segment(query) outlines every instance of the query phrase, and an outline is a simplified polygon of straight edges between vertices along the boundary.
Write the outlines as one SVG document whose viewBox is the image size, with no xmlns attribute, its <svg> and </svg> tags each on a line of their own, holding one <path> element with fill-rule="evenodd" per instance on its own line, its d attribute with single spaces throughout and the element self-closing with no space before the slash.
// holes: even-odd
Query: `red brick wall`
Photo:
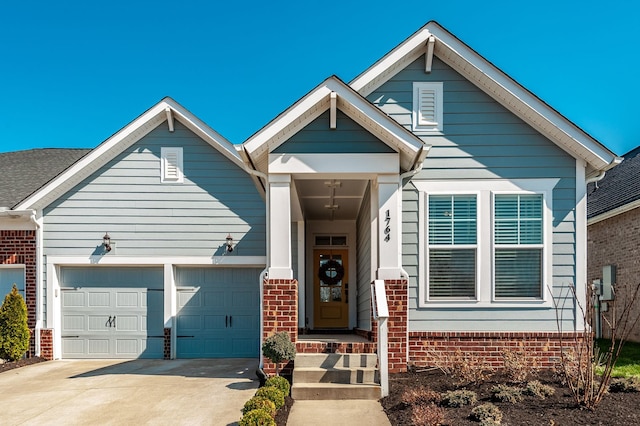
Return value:
<svg viewBox="0 0 640 426">
<path fill-rule="evenodd" d="M 289 333 L 292 341 L 296 343 L 298 334 L 298 281 L 294 279 L 266 279 L 263 284 L 263 339 L 272 335 L 278 332 L 285 331 Z M 268 374 L 275 374 L 275 364 L 265 358 L 264 360 L 264 371 Z M 284 368 L 282 364 L 278 366 L 281 370 L 281 374 L 292 374 L 292 363 L 288 363 Z"/>
<path fill-rule="evenodd" d="M 515 350 L 526 350 L 527 355 L 539 368 L 550 369 L 554 367 L 556 362 L 560 357 L 561 347 L 569 348 L 575 344 L 576 340 L 581 338 L 582 334 L 566 333 L 562 334 L 551 332 L 409 332 L 409 346 L 410 364 L 418 366 L 434 366 L 441 362 L 445 362 L 459 350 L 465 355 L 480 358 L 488 365 L 494 368 L 503 368 L 503 352 L 508 349 Z"/>
<path fill-rule="evenodd" d="M 640 281 L 640 207 L 588 226 L 588 246 L 587 259 L 588 269 L 587 274 L 588 284 L 591 284 L 593 280 L 602 278 L 602 267 L 614 263 L 617 267 L 617 284 L 616 289 L 617 309 L 618 315 L 622 311 L 622 307 L 625 303 L 629 302 L 633 292 Z M 640 327 L 636 326 L 629 337 L 629 339 L 640 343 Z M 633 304 L 631 313 L 634 318 L 640 314 L 640 299 Z M 610 333 L 605 324 L 603 324 L 603 336 L 610 337 Z"/>
<path fill-rule="evenodd" d="M 164 328 L 164 334 L 163 355 L 163 359 L 167 360 L 170 359 L 171 355 L 171 328 Z"/>
<path fill-rule="evenodd" d="M 389 311 L 388 328 L 388 357 L 389 372 L 392 373 L 406 371 L 408 359 L 407 349 L 408 313 L 408 280 L 385 280 L 385 287 Z M 377 327 L 375 327 L 376 334 L 377 336 Z"/>
<path fill-rule="evenodd" d="M 0 264 L 25 265 L 25 301 L 27 306 L 28 316 L 28 327 L 32 330 L 31 337 L 30 346 L 27 356 L 33 356 L 35 352 L 35 343 L 36 305 L 37 301 L 36 292 L 36 230 L 0 230 Z"/>
<path fill-rule="evenodd" d="M 47 360 L 53 360 L 53 329 L 40 329 L 40 356 Z"/>
</svg>

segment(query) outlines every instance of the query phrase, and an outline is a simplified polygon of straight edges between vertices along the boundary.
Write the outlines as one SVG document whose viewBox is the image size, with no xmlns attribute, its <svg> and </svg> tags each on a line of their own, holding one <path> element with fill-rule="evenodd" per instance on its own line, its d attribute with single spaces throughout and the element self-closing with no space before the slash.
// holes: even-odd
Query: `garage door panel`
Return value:
<svg viewBox="0 0 640 426">
<path fill-rule="evenodd" d="M 191 307 L 196 308 L 202 306 L 201 295 L 199 289 L 195 289 L 191 290 L 178 290 L 178 308 Z"/>
<path fill-rule="evenodd" d="M 141 306 L 139 299 L 141 295 L 140 292 L 134 292 L 116 291 L 116 307 L 120 308 L 121 307 L 129 308 L 132 307 L 137 307 Z M 142 294 L 142 295 L 145 300 L 146 292 Z"/>
<path fill-rule="evenodd" d="M 225 306 L 225 291 L 206 291 L 204 294 L 204 305 L 208 308 L 217 309 L 221 308 Z"/>
<path fill-rule="evenodd" d="M 147 331 L 145 330 L 141 330 L 138 323 L 142 322 L 140 316 L 124 315 L 118 315 L 115 322 L 116 323 L 115 328 L 117 332 L 126 332 Z"/>
<path fill-rule="evenodd" d="M 102 356 L 106 357 L 110 355 L 110 345 L 109 339 L 102 339 L 88 338 L 87 341 L 87 346 L 88 350 L 87 351 L 90 356 Z"/>
<path fill-rule="evenodd" d="M 201 317 L 198 315 L 181 315 L 177 317 L 177 326 L 180 331 L 188 331 L 199 330 L 201 327 Z"/>
<path fill-rule="evenodd" d="M 63 330 L 70 331 L 85 331 L 85 315 L 63 315 L 62 322 Z"/>
<path fill-rule="evenodd" d="M 138 339 L 124 339 L 120 338 L 116 340 L 116 356 L 135 356 L 140 352 L 138 343 Z"/>
<path fill-rule="evenodd" d="M 256 324 L 257 322 L 257 315 L 233 315 L 231 320 L 231 324 L 234 331 L 252 331 L 257 330 Z"/>
<path fill-rule="evenodd" d="M 110 316 L 106 315 L 88 315 L 87 318 L 87 327 L 86 331 L 95 332 L 110 333 L 109 327 L 108 325 L 110 320 Z"/>
<path fill-rule="evenodd" d="M 85 293 L 72 292 L 68 291 L 62 291 L 62 308 L 71 307 L 83 307 L 86 305 L 85 298 Z"/>
<path fill-rule="evenodd" d="M 259 343 L 257 339 L 252 339 L 248 338 L 244 339 L 238 338 L 234 338 L 232 341 L 232 348 L 233 352 L 237 354 L 238 357 L 249 357 L 254 356 L 255 348 Z"/>
<path fill-rule="evenodd" d="M 88 301 L 87 305 L 92 308 L 111 307 L 111 295 L 108 291 L 93 292 L 93 291 L 88 294 Z"/>
<path fill-rule="evenodd" d="M 203 326 L 204 332 L 213 330 L 215 331 L 220 330 L 224 330 L 226 326 L 228 319 L 223 315 L 204 315 L 203 318 L 204 321 Z"/>
<path fill-rule="evenodd" d="M 63 338 L 62 343 L 62 349 L 63 353 L 71 355 L 75 354 L 76 355 L 82 355 L 86 352 L 85 349 L 85 345 L 86 341 L 78 339 L 71 338 Z"/>
</svg>

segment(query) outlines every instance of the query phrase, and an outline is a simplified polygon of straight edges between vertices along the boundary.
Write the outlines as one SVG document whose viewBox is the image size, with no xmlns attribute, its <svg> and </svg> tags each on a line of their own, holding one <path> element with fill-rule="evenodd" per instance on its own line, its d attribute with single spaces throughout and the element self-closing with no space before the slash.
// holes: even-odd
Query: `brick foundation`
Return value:
<svg viewBox="0 0 640 426">
<path fill-rule="evenodd" d="M 171 358 L 171 328 L 164 328 L 164 336 L 163 355 L 163 359 L 168 360 Z"/>
<path fill-rule="evenodd" d="M 53 355 L 53 329 L 40 329 L 40 357 L 41 357 L 47 360 L 53 360 L 54 356 Z"/>
<path fill-rule="evenodd" d="M 263 283 L 263 339 L 264 339 L 278 332 L 284 331 L 288 332 L 293 342 L 297 342 L 298 330 L 298 281 L 294 279 L 266 279 Z M 264 357 L 264 371 L 268 374 L 275 374 L 275 364 Z M 292 374 L 293 367 L 293 363 L 289 362 L 284 367 L 282 364 L 278 366 L 281 374 Z"/>
<path fill-rule="evenodd" d="M 373 342 L 319 342 L 315 341 L 311 342 L 299 341 L 296 344 L 296 349 L 298 353 L 376 353 L 377 348 L 377 344 Z"/>
<path fill-rule="evenodd" d="M 461 350 L 463 354 L 483 359 L 486 364 L 498 369 L 503 367 L 503 353 L 506 349 L 517 350 L 526 350 L 527 355 L 539 368 L 550 369 L 554 367 L 556 362 L 560 357 L 561 347 L 568 348 L 574 346 L 576 341 L 582 339 L 582 334 L 568 333 L 538 332 L 409 332 L 409 348 L 410 364 L 417 366 L 433 366 L 446 361 L 448 357 L 455 355 L 456 351 Z"/>
<path fill-rule="evenodd" d="M 36 272 L 36 230 L 0 230 L 0 264 L 11 265 L 25 265 L 25 301 L 27 306 L 28 326 L 31 331 L 30 345 L 26 356 L 30 357 L 35 355 L 35 335 L 37 295 Z"/>
<path fill-rule="evenodd" d="M 394 373 L 406 371 L 408 362 L 407 344 L 408 308 L 408 280 L 385 280 L 385 287 L 389 311 L 388 328 L 388 357 L 389 373 Z M 374 328 L 376 338 L 377 336 L 377 324 Z"/>
</svg>

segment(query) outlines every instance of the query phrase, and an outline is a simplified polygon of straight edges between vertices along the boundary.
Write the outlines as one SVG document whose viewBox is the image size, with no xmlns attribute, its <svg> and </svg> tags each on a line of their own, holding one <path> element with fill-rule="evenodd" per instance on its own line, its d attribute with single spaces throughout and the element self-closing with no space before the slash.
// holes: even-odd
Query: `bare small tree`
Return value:
<svg viewBox="0 0 640 426">
<path fill-rule="evenodd" d="M 623 301 L 617 300 L 609 302 L 611 309 L 611 318 L 603 317 L 611 332 L 611 344 L 605 353 L 601 353 L 595 342 L 593 332 L 593 308 L 596 295 L 594 289 L 587 285 L 586 306 L 582 306 L 573 285 L 568 286 L 567 291 L 553 297 L 556 315 L 557 328 L 560 333 L 560 343 L 561 349 L 559 371 L 570 390 L 577 404 L 594 411 L 608 390 L 612 372 L 624 344 L 640 318 L 640 314 L 632 315 L 632 307 L 634 303 L 639 303 L 640 283 L 635 288 L 631 296 Z M 581 315 L 585 325 L 584 330 L 578 333 L 574 333 L 570 342 L 563 338 L 563 316 L 568 300 L 572 300 L 575 305 L 576 315 Z M 603 367 L 603 372 L 599 377 L 596 372 L 597 367 Z M 619 301 L 624 303 L 619 307 Z"/>
</svg>

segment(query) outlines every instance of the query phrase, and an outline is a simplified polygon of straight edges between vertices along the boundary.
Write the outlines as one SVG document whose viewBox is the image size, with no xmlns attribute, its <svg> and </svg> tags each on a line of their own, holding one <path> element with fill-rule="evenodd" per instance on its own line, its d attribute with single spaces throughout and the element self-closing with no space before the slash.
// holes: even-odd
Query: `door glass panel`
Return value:
<svg viewBox="0 0 640 426">
<path fill-rule="evenodd" d="M 341 291 L 341 287 L 336 287 L 338 286 L 331 288 L 331 291 L 332 301 L 341 301 L 342 299 Z"/>
<path fill-rule="evenodd" d="M 323 302 L 329 302 L 330 297 L 330 288 L 328 287 L 321 287 L 320 290 L 320 301 Z"/>
</svg>

